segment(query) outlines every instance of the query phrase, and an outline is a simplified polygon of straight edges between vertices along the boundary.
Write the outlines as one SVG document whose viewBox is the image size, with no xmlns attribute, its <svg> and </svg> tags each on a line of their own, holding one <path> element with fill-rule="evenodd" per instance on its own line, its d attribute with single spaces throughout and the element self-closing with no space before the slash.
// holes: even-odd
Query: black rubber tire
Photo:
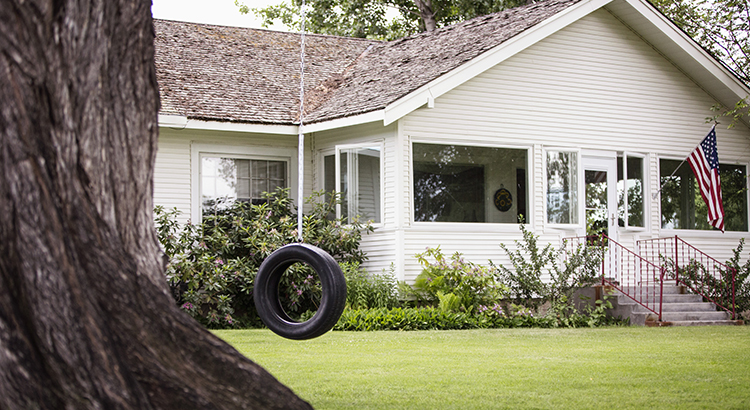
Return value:
<svg viewBox="0 0 750 410">
<path fill-rule="evenodd" d="M 346 283 L 344 275 L 335 259 L 319 248 L 308 244 L 300 243 L 293 243 L 277 249 L 263 261 L 256 276 L 253 293 L 255 306 L 259 316 L 263 322 L 270 330 L 283 337 L 296 340 L 304 340 L 317 337 L 331 330 L 341 316 L 346 304 Z M 307 264 L 317 273 L 321 283 L 322 291 L 319 309 L 312 318 L 304 322 L 297 322 L 290 318 L 282 307 L 279 298 L 279 285 L 281 277 L 290 266 L 299 261 Z"/>
</svg>

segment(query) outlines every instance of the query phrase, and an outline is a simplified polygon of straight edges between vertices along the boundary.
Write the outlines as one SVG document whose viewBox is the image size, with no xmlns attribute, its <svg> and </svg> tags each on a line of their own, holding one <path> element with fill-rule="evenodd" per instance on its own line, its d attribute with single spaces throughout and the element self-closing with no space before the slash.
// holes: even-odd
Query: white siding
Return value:
<svg viewBox="0 0 750 410">
<path fill-rule="evenodd" d="M 284 148 L 295 151 L 294 156 L 296 162 L 297 137 L 231 132 L 192 130 L 188 129 L 180 130 L 169 128 L 160 128 L 157 157 L 156 158 L 154 180 L 154 204 L 163 206 L 168 209 L 175 207 L 181 212 L 179 221 L 184 224 L 188 219 L 197 220 L 198 215 L 191 215 L 193 190 L 198 188 L 193 179 L 193 162 L 199 159 L 192 158 L 194 145 L 217 147 L 217 151 L 232 153 L 234 148 L 240 147 L 251 152 L 253 148 L 264 149 Z M 305 192 L 308 196 L 312 191 L 312 151 L 309 139 L 307 139 L 305 157 L 306 166 L 305 185 Z M 290 171 L 290 180 L 297 173 L 296 166 Z M 296 191 L 290 194 L 296 198 Z"/>
<path fill-rule="evenodd" d="M 323 189 L 321 152 L 331 152 L 336 145 L 382 142 L 382 221 L 373 233 L 363 237 L 362 246 L 370 259 L 365 267 L 374 273 L 395 264 L 399 279 L 411 280 L 422 271 L 413 255 L 439 245 L 445 254 L 461 251 L 467 259 L 485 265 L 489 259 L 502 264 L 509 263 L 499 243 L 512 247 L 521 236 L 516 224 L 479 224 L 413 223 L 412 214 L 411 141 L 529 149 L 527 217 L 530 229 L 541 236 L 540 246 L 551 243 L 559 247 L 561 238 L 581 232 L 553 229 L 544 224 L 543 155 L 544 147 L 568 147 L 572 149 L 618 152 L 627 151 L 646 155 L 648 186 L 652 193 L 659 189 L 658 158 L 685 158 L 711 128 L 703 122 L 715 102 L 711 95 L 603 8 L 575 23 L 436 99 L 433 108 L 420 108 L 389 127 L 373 123 L 314 133 L 306 139 L 305 192 Z M 162 129 L 156 163 L 155 204 L 182 209 L 186 220 L 191 208 L 191 144 L 223 144 L 229 146 L 297 148 L 297 136 L 287 136 Z M 720 127 L 717 132 L 721 163 L 750 163 L 750 131 L 742 124 L 731 130 Z M 676 231 L 680 236 L 723 261 L 746 233 L 729 233 Z M 620 240 L 629 246 L 639 239 L 676 234 L 661 231 L 659 203 L 648 193 L 643 200 L 649 201 L 646 230 L 621 232 Z"/>
<path fill-rule="evenodd" d="M 542 236 L 542 242 L 554 242 L 578 232 L 545 228 L 544 211 L 542 151 L 544 147 L 565 147 L 613 152 L 627 151 L 648 155 L 649 188 L 654 192 L 659 187 L 658 157 L 685 158 L 711 128 L 705 122 L 715 101 L 709 94 L 606 10 L 599 10 L 438 98 L 433 108 L 422 108 L 401 119 L 400 132 L 410 141 L 531 148 L 532 161 L 528 211 L 534 231 Z M 485 227 L 432 224 L 428 231 L 416 226 L 405 231 L 405 278 L 414 278 L 420 270 L 412 255 L 427 247 L 440 245 L 446 252 L 461 251 L 470 260 L 479 263 L 503 258 L 497 244 L 502 241 L 509 246 L 521 234 L 485 232 Z M 718 140 L 721 162 L 747 164 L 750 159 L 750 131 L 741 125 L 732 130 L 718 129 Z M 726 233 L 679 232 L 680 236 L 704 246 L 723 261 L 743 234 Z M 620 240 L 630 248 L 637 239 L 660 235 L 660 217 L 658 199 L 648 205 L 650 226 L 644 231 L 621 231 Z M 411 187 L 409 142 L 404 147 L 404 172 L 400 181 L 406 188 Z M 402 209 L 411 218 L 411 199 L 408 195 Z M 493 225 L 497 231 L 504 232 L 509 228 L 503 225 Z"/>
<path fill-rule="evenodd" d="M 162 129 L 160 133 L 154 172 L 154 204 L 163 206 L 167 209 L 177 208 L 181 213 L 179 217 L 180 223 L 185 223 L 190 218 L 191 204 L 191 175 L 190 140 L 183 138 L 176 134 Z"/>
<path fill-rule="evenodd" d="M 384 269 L 390 269 L 391 263 L 395 265 L 398 273 L 398 258 L 399 252 L 396 246 L 396 212 L 398 208 L 396 204 L 396 159 L 396 126 L 383 127 L 381 123 L 372 123 L 359 126 L 314 133 L 315 161 L 322 161 L 321 153 L 332 152 L 336 145 L 349 144 L 369 144 L 374 142 L 383 143 L 383 149 L 381 156 L 383 172 L 381 176 L 381 193 L 383 206 L 382 213 L 382 223 L 376 225 L 375 231 L 364 236 L 361 245 L 368 257 L 367 262 L 363 265 L 368 271 L 378 273 Z M 322 164 L 316 163 L 315 168 L 316 172 L 315 189 L 321 191 L 324 187 L 323 175 L 319 173 L 322 169 Z"/>
</svg>

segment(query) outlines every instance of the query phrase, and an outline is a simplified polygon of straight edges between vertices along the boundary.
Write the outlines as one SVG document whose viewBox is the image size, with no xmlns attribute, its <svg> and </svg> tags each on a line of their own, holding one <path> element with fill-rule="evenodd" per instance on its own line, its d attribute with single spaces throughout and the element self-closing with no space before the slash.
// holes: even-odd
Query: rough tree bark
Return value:
<svg viewBox="0 0 750 410">
<path fill-rule="evenodd" d="M 270 375 L 201 327 L 173 304 L 163 274 L 164 267 L 152 223 L 152 175 L 157 139 L 158 90 L 155 78 L 151 0 L 0 0 L 0 409 L 116 409 L 311 408 Z"/>
</svg>

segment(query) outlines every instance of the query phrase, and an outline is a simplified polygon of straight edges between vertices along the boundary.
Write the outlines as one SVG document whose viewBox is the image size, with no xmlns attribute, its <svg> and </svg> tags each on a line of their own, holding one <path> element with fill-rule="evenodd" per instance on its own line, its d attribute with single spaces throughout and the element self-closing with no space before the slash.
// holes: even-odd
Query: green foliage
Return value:
<svg viewBox="0 0 750 410">
<path fill-rule="evenodd" d="M 737 247 L 733 252 L 733 257 L 725 263 L 730 269 L 719 269 L 715 272 L 710 272 L 708 268 L 699 261 L 691 259 L 688 264 L 679 266 L 679 280 L 687 286 L 709 298 L 718 304 L 730 310 L 732 309 L 732 291 L 734 287 L 734 307 L 738 317 L 743 313 L 750 313 L 750 258 L 744 264 L 740 264 L 741 255 L 744 245 L 744 238 L 741 238 Z M 669 273 L 669 278 L 674 279 L 674 259 L 662 256 L 662 263 Z M 750 320 L 750 314 L 744 318 Z"/>
<path fill-rule="evenodd" d="M 378 309 L 346 309 L 333 330 L 358 331 L 402 330 L 446 330 L 532 327 L 546 328 L 567 327 L 593 327 L 623 324 L 620 320 L 609 317 L 606 313 L 606 309 L 611 309 L 612 305 L 606 298 L 597 302 L 595 307 L 589 308 L 583 313 L 574 312 L 567 303 L 543 316 L 535 316 L 530 308 L 512 304 L 503 308 L 499 303 L 489 306 L 480 306 L 475 313 L 469 313 L 437 307 Z"/>
<path fill-rule="evenodd" d="M 750 84 L 750 5 L 747 1 L 727 0 L 650 0 L 653 4 L 718 60 L 722 62 L 731 70 L 746 84 Z M 729 128 L 733 128 L 744 117 L 748 115 L 748 95 L 735 103 L 734 107 L 726 107 L 721 104 L 715 104 L 711 109 L 716 115 L 706 118 L 706 122 L 717 122 L 721 117 L 730 118 Z"/>
<path fill-rule="evenodd" d="M 181 226 L 175 221 L 176 211 L 165 211 L 161 206 L 154 209 L 158 237 L 170 262 L 167 268 L 167 278 L 176 301 L 185 311 L 205 325 L 211 327 L 247 327 L 260 325 L 253 303 L 252 294 L 255 276 L 262 261 L 276 249 L 297 240 L 296 210 L 288 197 L 288 190 L 279 190 L 266 196 L 267 201 L 257 205 L 240 201 L 229 203 L 216 203 L 204 213 L 202 224 Z M 316 193 L 306 201 L 312 206 L 303 219 L 304 241 L 322 248 L 340 262 L 359 264 L 367 258 L 359 248 L 362 233 L 372 230 L 371 226 L 355 222 L 346 226 L 341 220 L 327 218 L 335 205 L 336 197 L 330 202 L 321 201 L 322 193 Z M 292 316 L 308 315 L 317 310 L 321 294 L 319 281 L 313 270 L 304 264 L 295 264 L 287 270 L 281 281 L 280 298 L 285 311 Z"/>
<path fill-rule="evenodd" d="M 741 238 L 737 248 L 733 250 L 733 256 L 730 260 L 726 262 L 727 266 L 736 270 L 736 275 L 734 280 L 735 284 L 735 308 L 738 313 L 745 313 L 744 320 L 750 320 L 750 257 L 746 260 L 744 264 L 740 264 L 741 255 L 744 245 L 744 238 Z"/>
<path fill-rule="evenodd" d="M 653 4 L 710 53 L 737 74 L 738 77 L 746 83 L 750 83 L 750 64 L 748 60 L 750 53 L 750 20 L 748 16 L 750 6 L 747 1 L 727 0 L 652 0 Z"/>
<path fill-rule="evenodd" d="M 358 263 L 343 263 L 341 266 L 346 279 L 347 287 L 347 308 L 354 309 L 393 308 L 400 304 L 398 284 L 393 273 L 393 268 L 389 271 L 384 271 L 380 274 L 369 274 L 359 267 Z"/>
<path fill-rule="evenodd" d="M 305 29 L 313 33 L 385 40 L 392 40 L 426 30 L 415 0 L 306 0 L 306 13 Z M 446 26 L 461 21 L 526 4 L 525 0 L 432 0 L 431 4 L 438 27 Z M 263 27 L 269 27 L 277 21 L 294 30 L 300 30 L 300 10 L 301 0 L 283 1 L 277 5 L 261 8 L 250 8 L 239 1 L 235 0 L 240 12 L 245 14 L 251 11 L 263 20 Z M 395 10 L 399 13 L 394 19 L 388 19 L 387 12 Z"/>
<path fill-rule="evenodd" d="M 429 248 L 424 252 L 415 256 L 423 267 L 422 271 L 415 281 L 412 294 L 420 300 L 430 303 L 440 302 L 443 309 L 453 309 L 457 307 L 463 311 L 472 312 L 480 305 L 490 305 L 507 296 L 508 288 L 497 280 L 497 275 L 494 269 L 467 261 L 457 252 L 452 255 L 450 262 L 446 259 L 439 247 L 435 248 Z M 431 257 L 435 262 L 429 261 Z"/>
<path fill-rule="evenodd" d="M 512 251 L 503 244 L 499 246 L 506 252 L 511 262 L 513 270 L 501 265 L 496 266 L 490 261 L 491 266 L 498 270 L 503 281 L 509 286 L 512 299 L 514 303 L 536 309 L 544 302 L 548 302 L 555 306 L 568 303 L 574 291 L 591 284 L 597 275 L 603 249 L 582 244 L 571 252 L 566 253 L 562 264 L 563 249 L 557 250 L 550 244 L 540 249 L 538 242 L 538 236 L 527 230 L 522 223 L 520 229 L 523 235 L 523 241 L 515 240 L 517 250 Z M 542 280 L 544 276 L 549 277 L 549 281 Z"/>
<path fill-rule="evenodd" d="M 550 306 L 545 315 L 550 321 L 553 327 L 577 328 L 580 327 L 595 327 L 611 325 L 617 325 L 627 323 L 617 318 L 614 318 L 607 314 L 607 310 L 613 308 L 612 302 L 608 300 L 610 296 L 604 295 L 602 299 L 596 300 L 593 306 L 587 304 L 583 312 L 577 311 L 569 300 L 564 296 L 558 301 Z"/>
<path fill-rule="evenodd" d="M 498 311 L 490 309 L 481 313 L 470 314 L 431 307 L 414 308 L 375 309 L 363 310 L 345 310 L 333 330 L 358 331 L 401 330 L 447 330 L 493 328 L 534 327 L 552 327 L 552 321 L 545 318 L 535 318 L 528 309 L 519 308 L 514 310 L 509 314 L 505 314 L 502 310 Z"/>
</svg>

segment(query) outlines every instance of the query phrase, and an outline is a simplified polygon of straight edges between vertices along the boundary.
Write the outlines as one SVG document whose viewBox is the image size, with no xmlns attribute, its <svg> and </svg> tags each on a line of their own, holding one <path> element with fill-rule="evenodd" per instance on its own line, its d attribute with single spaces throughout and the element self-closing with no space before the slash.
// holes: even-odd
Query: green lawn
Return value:
<svg viewBox="0 0 750 410">
<path fill-rule="evenodd" d="M 587 329 L 523 329 L 398 332 L 331 332 L 317 339 L 302 342 L 283 339 L 265 330 L 235 330 L 214 332 L 265 368 L 318 409 L 750 409 L 750 326 L 658 328 L 622 327 Z"/>
</svg>

